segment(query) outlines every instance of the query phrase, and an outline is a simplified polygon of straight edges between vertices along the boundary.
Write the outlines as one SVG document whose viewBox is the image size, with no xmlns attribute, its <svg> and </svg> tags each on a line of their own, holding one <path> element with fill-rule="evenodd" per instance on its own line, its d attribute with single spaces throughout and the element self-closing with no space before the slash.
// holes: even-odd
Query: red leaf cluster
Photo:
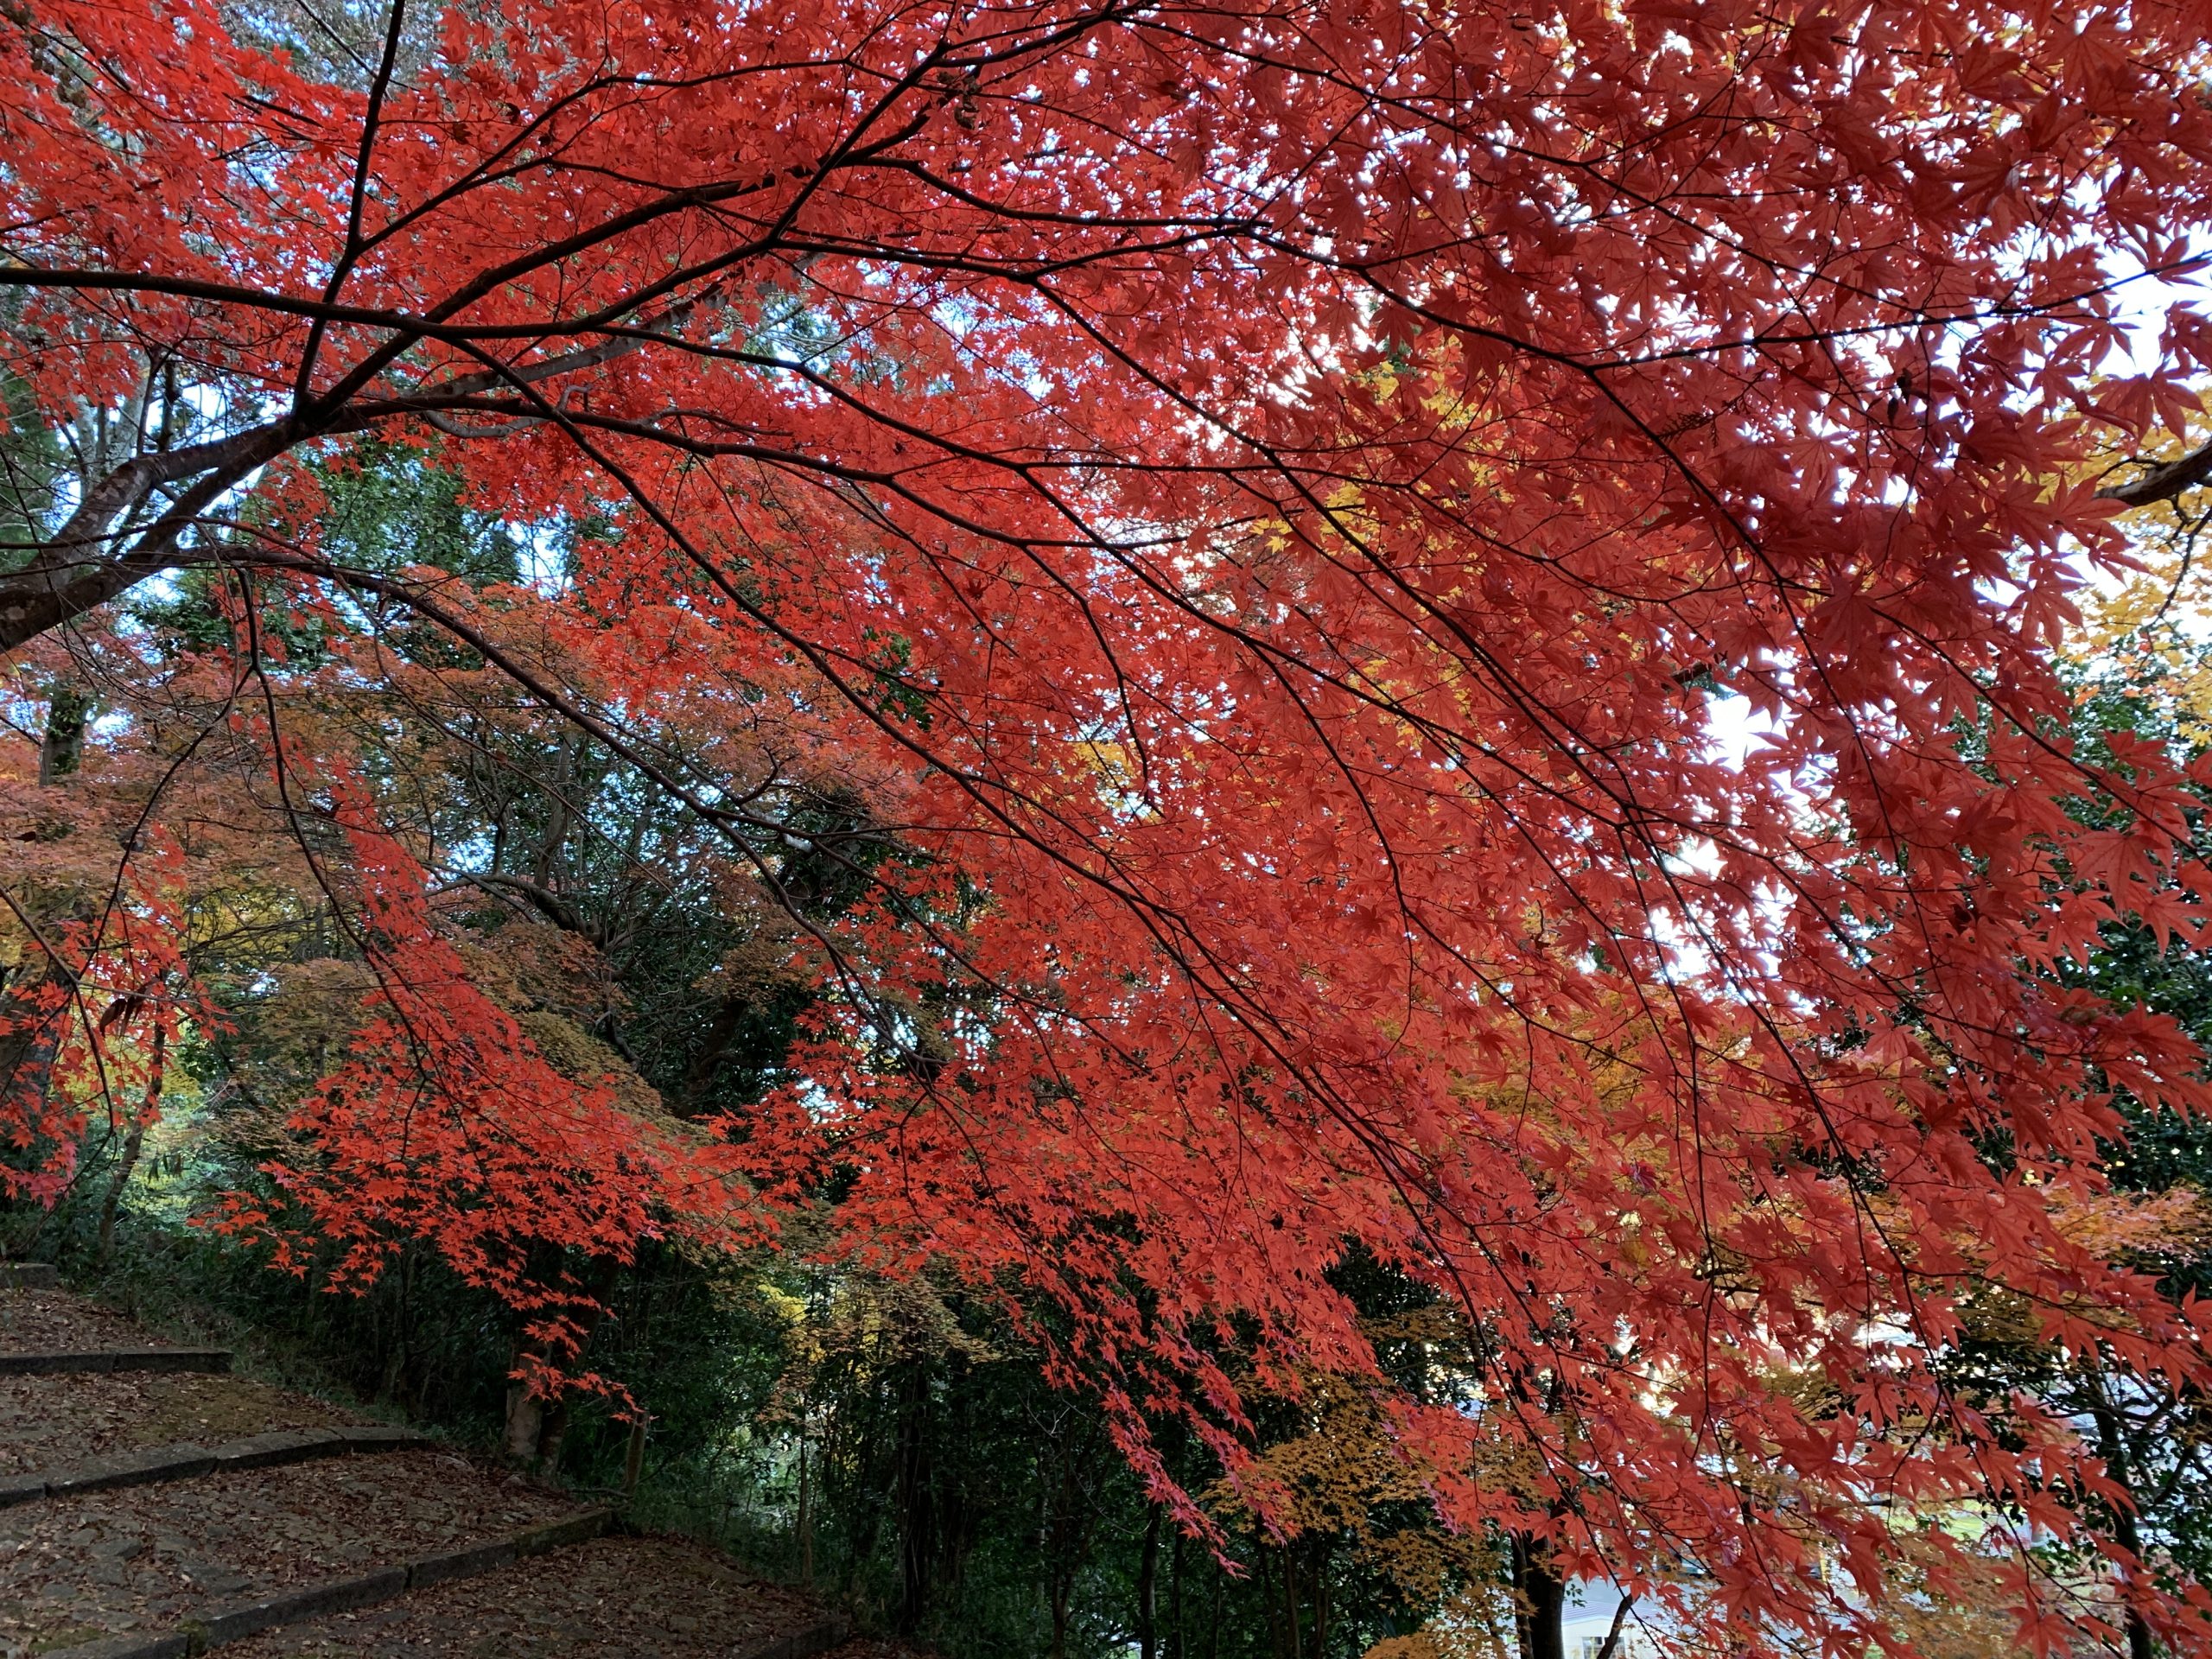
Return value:
<svg viewBox="0 0 2212 1659">
<path fill-rule="evenodd" d="M 365 1272 L 410 1231 L 494 1283 L 516 1236 L 620 1255 L 655 1228 L 766 1221 L 836 1167 L 849 1248 L 894 1268 L 935 1261 L 1067 1315 L 1057 1363 L 1107 1392 L 1129 1454 L 1164 1484 L 1147 1425 L 1181 1412 L 1239 1469 L 1243 1390 L 1316 1366 L 1382 1387 L 1333 1268 L 1353 1248 L 1435 1289 L 1487 1333 L 1479 1410 L 1388 1400 L 1399 1442 L 1458 1522 L 1497 1522 L 1637 1587 L 1696 1568 L 1715 1610 L 1845 1648 L 1869 1633 L 1899 1513 L 1982 1500 L 2070 1535 L 2069 1483 L 2097 1477 L 2066 1423 L 2005 1439 L 1947 1394 L 1932 1363 L 1979 1286 L 2027 1297 L 2047 1338 L 2162 1380 L 2208 1380 L 2196 1316 L 2067 1230 L 2120 1126 L 2113 1094 L 2201 1111 L 2197 1053 L 2169 1022 L 2060 988 L 2049 970 L 2120 916 L 2193 942 L 2203 925 L 2183 776 L 2148 745 L 2095 772 L 2073 756 L 2049 656 L 2087 559 L 2120 557 L 2113 507 L 2079 472 L 2097 442 L 2138 437 L 2212 358 L 2203 316 L 2175 296 L 2135 371 L 2107 373 L 2136 288 L 2186 268 L 2212 192 L 2202 8 L 2009 0 L 1153 5 L 1029 0 L 983 11 L 861 1 L 449 9 L 337 58 L 255 36 L 207 4 L 23 0 L 0 21 L 0 203 L 6 367 L 42 410 L 111 409 L 181 375 L 201 429 L 94 467 L 0 588 L 0 644 L 30 642 L 181 568 L 280 577 L 334 628 L 401 607 L 692 806 L 779 889 L 778 825 L 743 793 L 640 737 L 658 721 L 708 734 L 773 708 L 791 744 L 850 772 L 906 858 L 796 958 L 826 997 L 792 1088 L 711 1142 L 676 1134 L 561 1076 L 467 977 L 372 792 L 339 793 L 376 1012 L 302 1110 L 322 1160 L 286 1176 Z M 354 568 L 318 541 L 302 462 L 365 435 L 436 448 L 481 505 L 520 524 L 586 525 L 563 582 L 488 605 L 424 572 Z M 2021 1554 L 2014 1588 L 2033 1647 L 2107 1619 Z M 2128 1593 L 2190 1651 L 2212 1602 L 2142 1582 Z M 890 1063 L 929 998 L 950 1007 L 927 1065 Z M 1709 728 L 1724 694 L 1760 734 L 1732 750 Z M 1484 1480 L 1500 1447 L 1536 1472 Z M 235 660 L 269 660 L 244 615 Z M 67 985 L 10 1011 L 35 1025 Z"/>
</svg>

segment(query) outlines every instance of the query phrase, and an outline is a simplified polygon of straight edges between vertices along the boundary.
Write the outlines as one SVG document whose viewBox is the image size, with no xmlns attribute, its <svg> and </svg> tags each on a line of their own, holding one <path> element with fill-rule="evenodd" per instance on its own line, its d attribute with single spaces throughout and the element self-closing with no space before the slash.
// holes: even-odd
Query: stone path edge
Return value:
<svg viewBox="0 0 2212 1659">
<path fill-rule="evenodd" d="M 413 1429 L 372 1425 L 292 1431 L 273 1431 L 204 1447 L 194 1443 L 175 1443 L 101 1457 L 67 1467 L 0 1477 L 0 1509 L 54 1497 L 198 1478 L 213 1472 L 288 1465 L 359 1452 L 371 1452 L 435 1444 L 430 1437 Z"/>
<path fill-rule="evenodd" d="M 189 1659 L 209 1649 L 275 1627 L 388 1601 L 416 1588 L 488 1573 L 512 1561 L 598 1537 L 613 1523 L 613 1510 L 595 1507 L 499 1539 L 356 1574 L 310 1581 L 250 1601 L 225 1605 L 164 1636 L 129 1633 L 50 1651 L 43 1659 Z M 805 1659 L 823 1648 L 785 1649 L 789 1637 L 760 1655 L 759 1659 Z M 823 1626 L 800 1634 L 810 1637 Z"/>
<path fill-rule="evenodd" d="M 123 1371 L 229 1373 L 232 1357 L 228 1350 L 149 1346 L 99 1350 L 0 1352 L 0 1375 L 26 1375 L 102 1373 Z"/>
</svg>

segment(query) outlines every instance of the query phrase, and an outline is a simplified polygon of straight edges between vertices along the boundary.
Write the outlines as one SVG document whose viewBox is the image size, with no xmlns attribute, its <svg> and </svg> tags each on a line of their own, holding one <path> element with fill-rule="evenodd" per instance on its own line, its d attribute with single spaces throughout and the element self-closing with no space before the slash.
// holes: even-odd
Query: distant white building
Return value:
<svg viewBox="0 0 2212 1659">
<path fill-rule="evenodd" d="M 1607 1586 L 1586 1584 L 1570 1590 L 1562 1617 L 1563 1650 L 1567 1659 L 1597 1659 L 1612 1625 L 1621 1599 L 1619 1592 Z M 1620 1638 L 1614 1650 L 1614 1659 L 1658 1659 L 1660 1651 L 1649 1628 L 1632 1611 L 1622 1623 Z"/>
</svg>

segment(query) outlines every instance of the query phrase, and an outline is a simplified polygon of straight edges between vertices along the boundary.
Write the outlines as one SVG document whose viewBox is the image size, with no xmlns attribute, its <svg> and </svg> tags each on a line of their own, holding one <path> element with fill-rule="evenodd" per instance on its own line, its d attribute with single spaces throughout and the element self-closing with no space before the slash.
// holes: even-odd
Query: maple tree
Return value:
<svg viewBox="0 0 2212 1659">
<path fill-rule="evenodd" d="M 19 0 L 0 19 L 0 261 L 15 560 L 0 582 L 0 638 L 46 730 L 10 762 L 11 969 L 1 1071 L 22 1195 L 57 1190 L 93 1102 L 143 1116 L 165 1046 L 222 1022 L 193 947 L 238 849 L 283 877 L 359 973 L 349 1015 L 283 1114 L 280 1190 L 364 1277 L 416 1236 L 533 1317 L 521 1378 L 550 1388 L 594 1297 L 539 1248 L 618 1263 L 645 1236 L 755 1240 L 797 1209 L 835 1202 L 839 1250 L 893 1276 L 931 1263 L 1058 1309 L 1054 1374 L 1100 1390 L 1124 1450 L 1185 1526 L 1211 1524 L 1159 1459 L 1154 1427 L 1175 1414 L 1257 1496 L 1245 1400 L 1317 1371 L 1369 1394 L 1441 1514 L 1510 1539 L 1529 1586 L 1601 1577 L 1756 1641 L 1904 1639 L 1880 1590 L 1901 1560 L 1943 1592 L 1910 1511 L 1976 1502 L 2018 1529 L 2005 1583 L 2028 1647 L 2115 1630 L 2113 1605 L 2045 1573 L 2034 1539 L 2097 1535 L 2128 1619 L 2196 1650 L 2212 1600 L 2097 1531 L 2112 1491 L 2075 1424 L 2024 1408 L 1997 1433 L 1935 1363 L 1991 1281 L 2024 1299 L 2041 1335 L 2157 1389 L 2202 1386 L 2198 1310 L 2069 1225 L 2101 1192 L 2119 1089 L 2152 1109 L 2202 1110 L 2198 1056 L 2171 1020 L 2059 976 L 2115 919 L 2194 939 L 2202 887 L 2181 761 L 2147 741 L 2075 754 L 2050 653 L 2087 561 L 2127 556 L 2114 517 L 2201 484 L 2212 451 L 2157 459 L 2151 429 L 2186 434 L 2212 335 L 2183 294 L 2115 376 L 2131 284 L 2190 270 L 2212 175 L 2207 48 L 2190 5 L 1262 3 L 439 8 L 331 19 L 283 6 Z M 477 876 L 575 933 L 560 892 L 439 836 L 367 692 L 416 708 L 518 699 L 712 839 L 723 901 L 761 918 L 753 971 L 805 987 L 804 1029 L 766 1097 L 719 1111 L 623 1095 L 622 1068 L 508 1007 L 441 888 Z M 458 479 L 457 508 L 526 530 L 510 582 L 349 547 L 333 490 L 372 450 L 410 452 Z M 1391 1386 L 1331 1268 L 1353 1248 L 1455 1305 L 1481 1337 L 1471 1405 Z M 1764 728 L 1746 757 L 1711 733 L 1723 695 Z M 181 633 L 132 605 L 191 587 L 198 620 Z M 2104 480 L 2084 468 L 2114 442 L 2146 462 Z"/>
<path fill-rule="evenodd" d="M 2153 1554 L 2167 1573 L 2202 1574 L 2208 1541 L 2202 1522 L 2206 1422 L 2201 1389 L 2145 1389 L 2094 1346 L 2062 1349 L 2048 1343 L 2018 1300 L 1995 1286 L 1978 1294 L 1968 1311 L 1966 1338 L 1943 1361 L 1981 1408 L 2002 1414 L 2017 1391 L 2038 1398 L 2094 1432 L 2100 1463 L 2116 1490 L 2101 1497 L 2111 1530 L 2132 1551 Z M 2171 518 L 2129 526 L 2145 542 L 2150 573 L 2097 596 L 2081 638 L 2069 647 L 2068 675 L 2080 682 L 2074 736 L 2088 747 L 2112 730 L 2195 755 L 2204 749 L 2205 646 L 2194 632 L 2204 612 L 2187 592 L 2188 539 L 2202 508 L 2184 497 Z M 2157 1274 L 2166 1294 L 2180 1301 L 2201 1294 L 2211 1255 L 2204 1208 L 2207 1145 L 2203 1121 L 2146 1109 L 2121 1092 L 2114 1101 L 2126 1119 L 2126 1136 L 2104 1160 L 2112 1190 L 2080 1204 L 2064 1224 L 2103 1255 L 2126 1257 Z M 2171 1014 L 2201 1039 L 2212 1027 L 2201 955 L 2169 952 L 2151 926 L 2107 926 L 2098 949 L 2065 974 L 2115 1001 L 2146 1004 Z M 2149 1630 L 2131 1619 L 2126 1630 L 2132 1655 L 2154 1651 Z M 2183 543 L 2177 560 L 2170 543 L 2177 531 Z M 2075 810 L 2093 816 L 2096 805 L 2085 800 Z"/>
</svg>

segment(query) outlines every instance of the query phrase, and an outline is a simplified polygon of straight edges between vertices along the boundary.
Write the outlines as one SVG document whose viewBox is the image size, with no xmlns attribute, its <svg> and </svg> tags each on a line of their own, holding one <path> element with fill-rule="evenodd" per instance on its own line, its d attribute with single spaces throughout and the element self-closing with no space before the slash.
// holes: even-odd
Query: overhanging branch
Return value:
<svg viewBox="0 0 2212 1659">
<path fill-rule="evenodd" d="M 2174 499 L 2212 478 L 2212 442 L 2191 453 L 2157 467 L 2129 484 L 2107 486 L 2097 491 L 2098 499 L 2113 500 L 2133 509 Z"/>
</svg>

